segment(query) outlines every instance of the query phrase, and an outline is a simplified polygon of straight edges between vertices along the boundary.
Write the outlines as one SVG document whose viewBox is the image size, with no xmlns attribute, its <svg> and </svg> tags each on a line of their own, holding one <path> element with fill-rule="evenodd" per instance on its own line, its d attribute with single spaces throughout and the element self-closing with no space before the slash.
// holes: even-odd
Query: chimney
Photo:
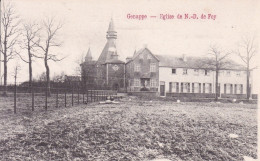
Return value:
<svg viewBox="0 0 260 161">
<path fill-rule="evenodd" d="M 182 55 L 182 59 L 185 63 L 187 60 L 187 58 L 185 54 Z"/>
<path fill-rule="evenodd" d="M 145 47 L 143 48 L 147 48 L 148 45 L 146 44 L 142 45 Z"/>
</svg>

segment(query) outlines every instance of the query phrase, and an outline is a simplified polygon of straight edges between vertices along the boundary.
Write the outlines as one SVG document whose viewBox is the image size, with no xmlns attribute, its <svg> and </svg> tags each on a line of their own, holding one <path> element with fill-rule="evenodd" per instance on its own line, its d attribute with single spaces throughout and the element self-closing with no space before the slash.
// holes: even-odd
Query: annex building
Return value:
<svg viewBox="0 0 260 161">
<path fill-rule="evenodd" d="M 134 93 L 144 91 L 150 92 L 162 96 L 173 96 L 177 97 L 182 96 L 214 97 L 215 89 L 215 75 L 216 73 L 212 67 L 205 65 L 197 64 L 206 58 L 200 57 L 188 57 L 184 55 L 180 56 L 155 55 L 146 47 L 134 52 L 131 57 L 127 57 L 125 62 L 118 59 L 118 54 L 116 45 L 117 35 L 115 29 L 113 20 L 111 19 L 106 37 L 107 41 L 97 61 L 93 61 L 90 49 L 88 51 L 86 55 L 85 60 L 81 65 L 82 73 L 81 77 L 84 84 L 87 88 L 92 88 L 96 89 L 101 88 L 105 88 Z M 245 96 L 246 92 L 246 69 L 241 65 L 231 61 L 230 65 L 219 72 L 218 90 L 221 97 L 226 97 L 235 95 L 239 98 Z M 249 85 L 252 89 L 252 80 Z"/>
</svg>

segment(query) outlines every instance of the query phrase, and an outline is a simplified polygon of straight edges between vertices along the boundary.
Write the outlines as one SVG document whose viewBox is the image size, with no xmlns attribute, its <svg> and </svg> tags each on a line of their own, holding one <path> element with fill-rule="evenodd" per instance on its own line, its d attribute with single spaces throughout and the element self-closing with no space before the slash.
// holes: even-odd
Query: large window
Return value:
<svg viewBox="0 0 260 161">
<path fill-rule="evenodd" d="M 212 87 L 211 83 L 203 83 L 203 93 L 212 93 Z"/>
<path fill-rule="evenodd" d="M 170 92 L 177 93 L 179 92 L 179 83 L 177 82 L 170 82 L 171 84 L 170 89 L 171 87 Z"/>
<path fill-rule="evenodd" d="M 181 84 L 181 92 L 184 93 L 190 93 L 190 83 L 184 82 L 182 83 Z"/>
<path fill-rule="evenodd" d="M 199 83 L 194 83 L 193 86 L 193 93 L 199 93 L 200 91 L 199 86 L 200 88 Z"/>
<path fill-rule="evenodd" d="M 135 72 L 140 72 L 140 64 L 135 64 L 134 69 Z"/>
<path fill-rule="evenodd" d="M 134 86 L 139 87 L 140 85 L 140 79 L 134 79 Z"/>
<path fill-rule="evenodd" d="M 235 94 L 243 94 L 243 84 L 235 84 Z"/>
<path fill-rule="evenodd" d="M 156 72 L 156 63 L 151 63 L 150 66 L 150 72 Z"/>
<path fill-rule="evenodd" d="M 151 79 L 150 84 L 151 87 L 156 87 L 157 81 L 155 79 Z"/>
<path fill-rule="evenodd" d="M 224 84 L 224 93 L 228 94 L 232 94 L 233 92 L 233 88 L 232 84 Z"/>
</svg>

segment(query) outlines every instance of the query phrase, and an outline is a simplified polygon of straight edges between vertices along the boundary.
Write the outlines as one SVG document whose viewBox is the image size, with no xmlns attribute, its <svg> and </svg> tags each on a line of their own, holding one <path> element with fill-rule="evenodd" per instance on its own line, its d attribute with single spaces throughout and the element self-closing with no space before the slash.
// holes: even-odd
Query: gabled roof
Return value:
<svg viewBox="0 0 260 161">
<path fill-rule="evenodd" d="M 160 61 L 157 57 L 158 56 L 156 56 L 146 47 L 144 48 L 143 48 L 137 51 L 137 53 L 135 50 L 133 57 L 131 58 L 132 59 L 127 62 L 128 63 L 135 59 L 142 53 L 146 50 L 147 51 L 157 60 Z M 130 58 L 129 56 L 128 58 Z"/>
<path fill-rule="evenodd" d="M 209 63 L 205 63 L 210 61 L 214 62 L 214 60 L 206 57 L 186 57 L 186 61 L 184 61 L 182 57 L 171 56 L 167 55 L 155 55 L 160 59 L 159 66 L 164 67 L 181 68 L 185 68 L 204 69 L 210 69 L 214 70 L 215 67 Z M 221 69 L 237 70 L 245 70 L 245 67 L 231 60 L 226 60 L 228 61 L 227 65 L 223 68 Z"/>
</svg>

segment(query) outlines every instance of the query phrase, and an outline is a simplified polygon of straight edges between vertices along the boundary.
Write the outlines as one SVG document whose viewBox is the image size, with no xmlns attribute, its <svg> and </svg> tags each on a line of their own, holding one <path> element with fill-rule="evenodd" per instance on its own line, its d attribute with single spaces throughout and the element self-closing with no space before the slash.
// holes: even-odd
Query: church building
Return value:
<svg viewBox="0 0 260 161">
<path fill-rule="evenodd" d="M 107 41 L 97 61 L 93 61 L 91 55 L 90 48 L 86 56 L 85 61 L 81 65 L 82 78 L 84 86 L 91 89 L 91 88 L 98 89 L 98 88 L 103 89 L 124 90 L 125 88 L 125 62 L 122 61 L 118 59 L 118 55 L 116 43 L 117 36 L 117 32 L 115 30 L 113 19 L 111 19 L 107 33 L 106 37 Z"/>
</svg>

